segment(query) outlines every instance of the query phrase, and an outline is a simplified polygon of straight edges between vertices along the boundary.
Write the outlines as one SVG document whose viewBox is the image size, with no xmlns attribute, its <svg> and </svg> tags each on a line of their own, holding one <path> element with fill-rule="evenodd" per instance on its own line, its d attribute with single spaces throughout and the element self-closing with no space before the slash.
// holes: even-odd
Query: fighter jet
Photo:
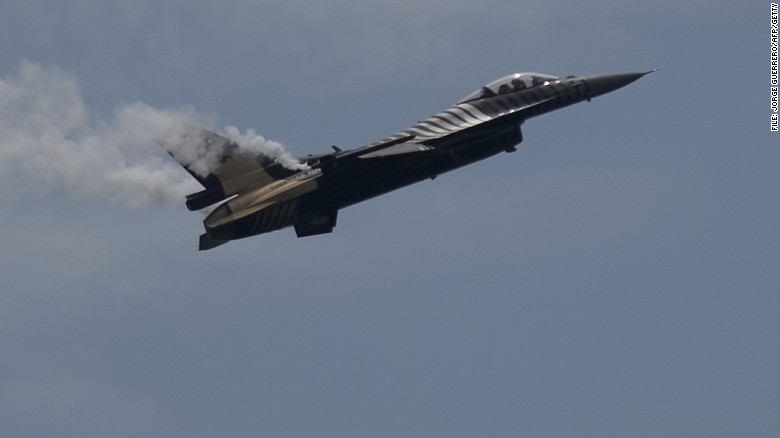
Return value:
<svg viewBox="0 0 780 438">
<path fill-rule="evenodd" d="M 500 78 L 472 92 L 451 107 L 391 136 L 353 150 L 346 150 L 333 146 L 333 152 L 296 158 L 298 166 L 286 166 L 266 156 L 246 154 L 228 138 L 197 128 L 191 137 L 201 144 L 193 146 L 194 155 L 216 157 L 215 165 L 205 170 L 194 165 L 193 153 L 169 150 L 171 154 L 205 189 L 187 196 L 186 205 L 191 210 L 201 210 L 221 202 L 204 220 L 205 233 L 200 236 L 199 250 L 207 250 L 233 240 L 270 232 L 292 226 L 299 237 L 331 233 L 336 225 L 338 212 L 349 206 L 426 179 L 433 179 L 441 174 L 503 152 L 513 152 L 522 140 L 521 125 L 530 118 L 608 93 L 631 83 L 653 71 L 561 77 L 531 72 L 517 73 Z"/>
</svg>

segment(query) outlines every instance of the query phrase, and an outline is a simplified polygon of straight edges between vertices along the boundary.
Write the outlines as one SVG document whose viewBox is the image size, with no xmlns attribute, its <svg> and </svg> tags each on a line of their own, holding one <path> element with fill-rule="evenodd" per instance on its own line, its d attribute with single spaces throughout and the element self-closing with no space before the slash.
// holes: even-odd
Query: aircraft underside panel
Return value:
<svg viewBox="0 0 780 438">
<path fill-rule="evenodd" d="M 295 221 L 294 226 L 297 236 L 302 237 L 331 233 L 336 225 L 338 210 L 332 210 L 330 211 L 320 211 L 303 214 L 298 215 Z"/>
<path fill-rule="evenodd" d="M 327 211 L 327 207 L 341 209 L 392 191 L 439 175 L 489 157 L 505 151 L 513 151 L 515 146 L 522 140 L 520 129 L 513 124 L 500 131 L 453 145 L 449 145 L 424 152 L 361 160 L 360 165 L 349 168 L 338 167 L 326 173 L 320 190 L 311 194 L 305 202 L 321 206 L 317 211 Z"/>
</svg>

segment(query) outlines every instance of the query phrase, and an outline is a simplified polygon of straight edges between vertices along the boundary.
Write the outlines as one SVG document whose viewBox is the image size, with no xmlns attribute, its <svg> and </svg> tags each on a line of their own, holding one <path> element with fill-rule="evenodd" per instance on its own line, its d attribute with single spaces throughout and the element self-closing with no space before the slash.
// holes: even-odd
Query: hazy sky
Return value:
<svg viewBox="0 0 780 438">
<path fill-rule="evenodd" d="M 769 2 L 677 2 L 453 0 L 373 2 L 348 1 L 4 0 L 0 7 L 0 337 L 0 435 L 10 437 L 192 437 L 237 436 L 301 437 L 648 436 L 694 437 L 773 436 L 780 434 L 780 228 L 780 137 L 769 132 Z M 203 216 L 178 206 L 192 183 L 150 140 L 149 115 L 183 115 L 215 128 L 251 129 L 298 155 L 361 145 L 393 133 L 448 106 L 481 85 L 518 70 L 570 75 L 646 70 L 664 68 L 617 92 L 528 121 L 518 150 L 341 211 L 335 233 L 298 240 L 290 229 L 231 243 L 203 254 L 196 251 Z"/>
</svg>

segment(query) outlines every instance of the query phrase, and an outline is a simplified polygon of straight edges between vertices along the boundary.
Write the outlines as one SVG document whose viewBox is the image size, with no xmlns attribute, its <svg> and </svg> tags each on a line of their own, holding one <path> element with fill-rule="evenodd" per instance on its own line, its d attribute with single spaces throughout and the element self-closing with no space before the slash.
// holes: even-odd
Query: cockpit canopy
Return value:
<svg viewBox="0 0 780 438">
<path fill-rule="evenodd" d="M 558 80 L 560 78 L 546 74 L 527 72 L 522 73 L 517 73 L 503 77 L 486 85 L 463 98 L 457 103 L 462 103 L 481 98 L 490 97 L 511 92 L 523 90 L 541 85 L 545 85 Z"/>
</svg>

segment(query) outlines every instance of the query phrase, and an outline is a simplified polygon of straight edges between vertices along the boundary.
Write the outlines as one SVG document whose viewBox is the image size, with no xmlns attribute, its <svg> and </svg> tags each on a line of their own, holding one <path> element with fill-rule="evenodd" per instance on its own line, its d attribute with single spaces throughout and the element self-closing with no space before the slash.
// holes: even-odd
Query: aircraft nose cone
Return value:
<svg viewBox="0 0 780 438">
<path fill-rule="evenodd" d="M 582 80 L 587 84 L 589 98 L 599 96 L 610 92 L 625 86 L 656 70 L 644 72 L 620 73 L 594 75 L 582 77 Z"/>
</svg>

